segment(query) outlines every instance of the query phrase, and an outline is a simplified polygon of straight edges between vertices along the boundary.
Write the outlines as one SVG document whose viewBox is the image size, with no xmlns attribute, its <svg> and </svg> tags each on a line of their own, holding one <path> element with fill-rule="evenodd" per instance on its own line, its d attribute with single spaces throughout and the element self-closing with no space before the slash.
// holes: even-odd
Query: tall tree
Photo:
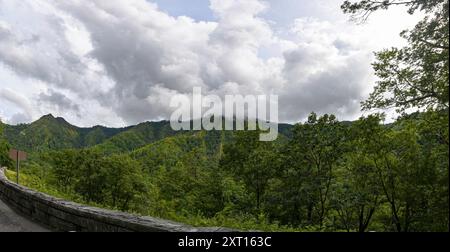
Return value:
<svg viewBox="0 0 450 252">
<path fill-rule="evenodd" d="M 342 124 L 338 122 L 334 115 L 325 115 L 319 118 L 313 112 L 309 117 L 307 123 L 296 125 L 294 129 L 294 135 L 289 144 L 288 151 L 289 161 L 284 166 L 284 170 L 291 174 L 285 178 L 292 182 L 286 182 L 291 186 L 300 186 L 297 193 L 292 195 L 296 200 L 294 211 L 298 211 L 299 207 L 306 207 L 306 218 L 310 225 L 315 224 L 322 226 L 329 210 L 330 191 L 335 178 L 334 171 L 344 152 L 344 148 L 343 144 L 345 136 L 345 132 Z M 306 203 L 306 206 L 299 206 Z M 303 194 L 300 198 L 298 194 Z"/>
<path fill-rule="evenodd" d="M 146 193 L 146 190 L 141 165 L 136 161 L 132 159 L 127 155 L 114 155 L 103 160 L 101 168 L 106 177 L 105 187 L 106 195 L 109 200 L 109 205 L 125 211 L 130 209 L 130 204 L 134 203 L 135 198 L 140 194 L 142 195 Z"/>
<path fill-rule="evenodd" d="M 360 232 L 365 232 L 368 228 L 372 220 L 377 209 L 381 203 L 383 194 L 377 179 L 377 170 L 371 158 L 378 150 L 374 144 L 384 131 L 384 127 L 380 122 L 380 115 L 372 115 L 365 118 L 361 118 L 352 124 L 349 131 L 349 140 L 347 143 L 348 151 L 344 156 L 346 162 L 342 165 L 343 169 L 340 174 L 339 185 L 335 190 L 335 196 L 333 200 L 333 204 L 338 214 L 339 218 L 345 229 L 349 230 L 356 229 Z"/>
<path fill-rule="evenodd" d="M 75 172 L 76 180 L 74 184 L 74 188 L 75 192 L 82 196 L 85 201 L 90 202 L 104 203 L 105 201 L 104 191 L 106 187 L 107 179 L 106 181 L 107 175 L 104 171 L 103 167 L 102 157 L 100 153 L 96 151 L 88 150 L 82 150 L 77 153 L 75 160 L 74 158 L 75 164 Z"/>
<path fill-rule="evenodd" d="M 4 126 L 1 120 L 0 121 L 0 166 L 12 167 L 12 162 L 8 155 L 9 149 L 9 145 L 5 138 L 4 139 L 3 130 Z"/>
<path fill-rule="evenodd" d="M 350 14 L 354 17 L 364 21 L 375 11 L 388 8 L 394 5 L 403 5 L 409 7 L 409 13 L 412 14 L 419 10 L 426 13 L 426 17 L 416 25 L 414 29 L 402 32 L 401 36 L 409 42 L 405 48 L 394 48 L 385 50 L 376 54 L 377 61 L 373 64 L 376 75 L 380 79 L 368 100 L 363 103 L 363 108 L 367 110 L 375 108 L 389 108 L 394 107 L 401 112 L 411 108 L 418 109 L 448 109 L 449 101 L 449 6 L 448 0 L 418 0 L 404 1 L 392 0 L 378 1 L 365 0 L 354 3 L 347 1 L 341 6 L 344 12 Z"/>
<path fill-rule="evenodd" d="M 241 131 L 236 133 L 235 140 L 234 142 L 225 146 L 223 156 L 220 162 L 223 169 L 232 173 L 237 180 L 243 180 L 249 192 L 254 194 L 255 202 L 254 207 L 259 212 L 268 182 L 272 176 L 276 159 L 276 149 L 274 144 L 269 142 L 263 142 L 259 141 L 260 131 Z"/>
<path fill-rule="evenodd" d="M 254 150 L 245 163 L 244 162 L 243 168 L 240 172 L 241 176 L 243 176 L 246 184 L 249 190 L 255 194 L 256 202 L 256 209 L 260 211 L 263 198 L 264 197 L 269 180 L 272 178 L 275 168 L 275 164 L 277 157 L 273 145 L 269 143 L 265 143 L 258 148 L 259 149 Z"/>
<path fill-rule="evenodd" d="M 402 32 L 401 36 L 409 42 L 404 48 L 394 48 L 376 53 L 377 61 L 373 64 L 375 72 L 379 79 L 372 94 L 362 105 L 365 110 L 375 109 L 396 108 L 398 112 L 410 112 L 415 109 L 421 112 L 402 119 L 396 125 L 397 129 L 384 135 L 379 142 L 379 154 L 372 157 L 378 170 L 378 176 L 387 201 L 391 209 L 391 219 L 397 231 L 434 230 L 448 230 L 448 186 L 448 122 L 449 90 L 449 0 L 389 0 L 381 1 L 363 0 L 357 2 L 345 1 L 342 6 L 343 11 L 364 22 L 373 12 L 396 5 L 408 6 L 410 15 L 419 10 L 426 15 L 412 30 Z"/>
</svg>

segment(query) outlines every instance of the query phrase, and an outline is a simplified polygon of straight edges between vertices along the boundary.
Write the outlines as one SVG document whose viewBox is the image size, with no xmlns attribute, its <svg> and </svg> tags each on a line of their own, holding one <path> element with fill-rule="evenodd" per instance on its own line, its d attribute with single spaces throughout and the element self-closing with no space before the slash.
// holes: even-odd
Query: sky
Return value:
<svg viewBox="0 0 450 252">
<path fill-rule="evenodd" d="M 402 30 L 411 28 L 418 22 L 420 15 L 411 16 L 401 7 L 375 13 L 364 25 L 353 22 L 340 9 L 341 0 L 130 0 L 126 1 L 118 0 L 0 0 L 0 118 L 9 124 L 28 123 L 48 113 L 63 117 L 75 125 L 86 127 L 96 125 L 119 127 L 149 121 L 168 119 L 173 110 L 168 106 L 173 95 L 192 93 L 193 87 L 201 87 L 204 93 L 224 96 L 228 94 L 279 95 L 279 121 L 297 122 L 305 119 L 310 112 L 335 114 L 341 120 L 354 120 L 361 116 L 360 104 L 370 93 L 376 81 L 371 65 L 374 60 L 373 52 L 394 46 L 402 46 L 406 42 L 398 36 Z"/>
</svg>

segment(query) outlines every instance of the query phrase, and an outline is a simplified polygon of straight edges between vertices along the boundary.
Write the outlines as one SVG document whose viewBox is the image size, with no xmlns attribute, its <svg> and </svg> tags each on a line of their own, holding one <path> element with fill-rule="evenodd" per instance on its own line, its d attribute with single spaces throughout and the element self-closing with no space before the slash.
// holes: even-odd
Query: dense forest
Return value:
<svg viewBox="0 0 450 252">
<path fill-rule="evenodd" d="M 118 210 L 170 219 L 200 226 L 223 226 L 247 230 L 297 231 L 383 231 L 394 232 L 449 231 L 449 113 L 448 109 L 449 25 L 448 0 L 378 1 L 365 1 L 355 2 L 345 1 L 341 9 L 359 21 L 365 21 L 372 12 L 402 4 L 408 6 L 411 14 L 420 11 L 427 16 L 412 29 L 401 34 L 409 43 L 405 48 L 394 48 L 378 52 L 373 66 L 378 79 L 374 91 L 361 105 L 367 115 L 353 122 L 341 122 L 333 115 L 311 113 L 306 121 L 293 125 L 280 125 L 280 136 L 276 142 L 260 142 L 258 131 L 203 131 L 173 132 L 168 122 L 148 123 L 121 129 L 112 129 L 104 127 L 80 128 L 71 125 L 61 118 L 46 116 L 33 123 L 14 126 L 0 124 L 0 164 L 13 168 L 7 154 L 10 145 L 30 152 L 29 160 L 23 163 L 21 183 L 37 190 L 78 202 Z M 372 111 L 395 108 L 400 115 L 396 121 L 388 124 L 383 113 L 372 113 Z M 15 174 L 12 168 L 7 175 L 12 178 Z"/>
</svg>

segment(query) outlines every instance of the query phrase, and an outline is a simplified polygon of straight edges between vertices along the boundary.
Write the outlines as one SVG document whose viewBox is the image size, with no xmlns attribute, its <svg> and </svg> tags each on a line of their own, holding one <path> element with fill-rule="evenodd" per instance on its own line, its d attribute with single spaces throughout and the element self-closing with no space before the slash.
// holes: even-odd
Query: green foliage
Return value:
<svg viewBox="0 0 450 252">
<path fill-rule="evenodd" d="M 143 164 L 145 170 L 150 176 L 150 183 L 158 188 L 158 201 L 163 205 L 180 214 L 194 213 L 198 213 L 204 216 L 211 217 L 222 208 L 220 185 L 220 177 L 217 173 L 218 154 L 221 148 L 210 148 L 211 132 L 198 132 L 195 134 L 182 135 L 175 137 L 171 137 L 132 152 L 131 156 Z M 215 153 L 211 153 L 211 149 L 216 149 Z M 154 210 L 160 213 L 160 209 Z"/>
<path fill-rule="evenodd" d="M 132 159 L 127 155 L 114 155 L 106 157 L 93 150 L 67 150 L 63 151 L 47 153 L 43 158 L 47 161 L 46 165 L 51 167 L 48 181 L 62 192 L 68 194 L 73 194 L 82 199 L 83 202 L 93 202 L 97 204 L 108 206 L 115 209 L 128 210 L 139 209 L 140 205 L 137 199 L 147 193 L 144 177 L 140 163 Z"/>
<path fill-rule="evenodd" d="M 9 151 L 10 147 L 3 135 L 3 130 L 4 126 L 0 119 L 0 166 L 8 167 L 12 167 L 12 162 L 10 158 L 9 157 Z"/>
<path fill-rule="evenodd" d="M 377 187 L 370 186 L 369 189 L 377 191 L 371 195 L 377 195 L 381 186 L 384 204 L 381 208 L 384 216 L 378 220 L 384 223 L 386 230 L 405 231 L 417 231 L 424 230 L 443 231 L 448 230 L 448 151 L 449 53 L 449 0 L 377 1 L 364 0 L 354 3 L 346 0 L 342 6 L 343 11 L 363 21 L 372 13 L 380 9 L 386 9 L 393 5 L 405 5 L 409 7 L 409 13 L 413 14 L 417 9 L 422 11 L 427 15 L 410 31 L 405 31 L 400 35 L 408 41 L 409 45 L 401 49 L 395 48 L 376 53 L 377 61 L 373 64 L 375 72 L 380 80 L 368 100 L 363 103 L 363 109 L 368 110 L 375 108 L 396 108 L 398 112 L 404 112 L 409 109 L 415 109 L 424 112 L 405 115 L 394 124 L 392 129 L 379 128 L 370 132 L 377 137 L 370 136 L 362 153 L 353 152 L 352 155 L 364 154 L 355 161 L 363 160 L 370 166 L 365 165 L 376 172 Z M 372 204 L 371 209 L 376 209 L 378 204 Z M 369 125 L 361 127 L 370 130 Z M 358 193 L 366 190 L 358 189 Z"/>
<path fill-rule="evenodd" d="M 169 122 L 150 122 L 127 128 L 108 128 L 100 126 L 96 126 L 91 128 L 81 128 L 71 125 L 62 118 L 56 118 L 51 115 L 47 115 L 32 123 L 13 126 L 6 125 L 5 130 L 5 135 L 13 147 L 30 152 L 43 152 L 51 150 L 61 150 L 75 148 L 95 147 L 98 151 L 107 154 L 121 153 L 124 152 L 134 150 L 145 145 L 175 134 L 175 132 L 171 130 Z"/>
<path fill-rule="evenodd" d="M 358 121 L 352 124 L 349 133 L 348 141 L 346 144 L 349 151 L 344 154 L 344 165 L 339 170 L 337 176 L 340 178 L 333 189 L 332 205 L 338 218 L 341 228 L 348 231 L 355 230 L 362 232 L 366 231 L 378 207 L 381 203 L 382 194 L 380 185 L 377 180 L 377 172 L 374 164 L 372 161 L 372 156 L 377 154 L 378 149 L 375 143 L 387 129 L 380 123 L 381 119 L 377 114 L 366 118 L 362 118 Z"/>
<path fill-rule="evenodd" d="M 252 132 L 246 132 L 236 138 L 235 142 L 225 147 L 221 164 L 224 169 L 232 171 L 234 181 L 242 181 L 241 187 L 227 179 L 227 188 L 232 189 L 233 194 L 225 190 L 227 198 L 234 198 L 229 195 L 241 195 L 248 191 L 247 202 L 255 202 L 251 208 L 240 208 L 238 203 L 227 205 L 226 211 L 254 214 L 256 209 L 265 214 L 269 223 L 278 223 L 284 226 L 292 226 L 305 230 L 342 230 L 363 232 L 368 230 L 387 231 L 437 231 L 448 230 L 448 157 L 448 115 L 443 113 L 428 112 L 417 118 L 404 118 L 389 126 L 381 124 L 383 116 L 373 115 L 349 124 L 340 123 L 332 116 L 326 115 L 319 118 L 313 113 L 306 124 L 299 124 L 295 127 L 291 141 L 278 150 L 272 146 L 267 154 Z M 262 201 L 258 207 L 258 188 L 262 188 Z"/>
<path fill-rule="evenodd" d="M 134 126 L 123 128 L 109 128 L 100 126 L 96 126 L 91 128 L 80 128 L 70 124 L 62 118 L 56 118 L 49 114 L 30 124 L 24 124 L 13 126 L 5 125 L 5 136 L 14 148 L 29 152 L 44 152 L 54 150 L 59 150 L 85 148 L 92 148 L 106 155 L 117 154 L 134 151 L 147 145 L 169 137 L 181 134 L 195 134 L 195 131 L 180 132 L 172 130 L 168 121 L 154 122 L 147 122 Z M 208 150 L 213 154 L 217 154 L 222 143 L 230 140 L 233 136 L 233 132 L 212 131 L 207 133 L 207 138 Z M 280 131 L 282 139 L 291 135 L 291 130 L 292 126 L 287 124 L 280 124 Z"/>
<path fill-rule="evenodd" d="M 130 209 L 130 204 L 136 204 L 135 200 L 141 195 L 146 193 L 146 187 L 143 173 L 140 164 L 136 161 L 132 159 L 127 155 L 114 155 L 104 160 L 100 167 L 105 177 L 103 192 L 105 193 L 104 198 L 108 199 L 107 204 L 115 208 L 126 211 Z"/>
<path fill-rule="evenodd" d="M 254 210 L 258 215 L 269 180 L 273 175 L 275 164 L 277 160 L 276 151 L 273 143 L 259 141 L 260 131 L 243 131 L 241 132 L 237 132 L 233 143 L 225 146 L 223 156 L 221 160 L 221 168 L 226 172 L 231 174 L 238 180 L 242 179 L 245 184 L 248 191 L 254 195 Z"/>
<path fill-rule="evenodd" d="M 373 65 L 380 80 L 368 100 L 363 103 L 363 109 L 395 107 L 400 113 L 412 108 L 421 111 L 409 115 L 405 114 L 391 125 L 382 125 L 383 115 L 370 115 L 355 122 L 340 122 L 332 115 L 318 116 L 312 112 L 307 121 L 293 126 L 280 124 L 282 136 L 275 143 L 259 142 L 259 131 L 225 132 L 221 131 L 176 133 L 171 130 L 168 122 L 146 123 L 123 129 L 111 129 L 100 127 L 82 129 L 69 124 L 63 119 L 46 116 L 29 125 L 6 126 L 5 132 L 8 140 L 18 148 L 31 151 L 30 160 L 24 164 L 22 183 L 35 189 L 82 203 L 165 218 L 203 226 L 224 226 L 249 230 L 256 229 L 270 231 L 396 231 L 400 232 L 421 231 L 448 231 L 449 214 L 448 53 L 448 0 L 384 1 L 364 1 L 354 3 L 346 0 L 342 7 L 344 11 L 365 20 L 372 12 L 395 5 L 407 5 L 411 14 L 419 9 L 428 14 L 412 31 L 404 31 L 401 35 L 409 41 L 409 46 L 401 49 L 394 48 L 376 54 L 377 60 Z M 8 143 L 0 135 L 0 163 L 8 165 Z"/>
<path fill-rule="evenodd" d="M 314 226 L 323 227 L 329 207 L 331 187 L 335 181 L 334 171 L 339 162 L 344 150 L 342 143 L 344 142 L 345 130 L 344 126 L 338 122 L 334 116 L 325 115 L 319 118 L 313 113 L 309 116 L 308 123 L 296 125 L 294 129 L 294 136 L 288 144 L 282 150 L 282 161 L 278 169 L 278 179 L 274 180 L 272 185 L 273 189 L 277 193 L 271 195 L 272 208 L 277 210 L 279 203 L 287 202 L 287 208 L 274 211 L 273 217 L 282 221 L 282 223 L 298 225 Z"/>
<path fill-rule="evenodd" d="M 48 194 L 58 198 L 75 201 L 82 203 L 86 202 L 83 202 L 72 194 L 66 194 L 62 192 L 48 182 L 46 178 L 42 176 L 42 171 L 40 166 L 37 170 L 35 164 L 29 167 L 30 169 L 24 172 L 23 170 L 20 174 L 19 181 L 21 185 L 34 189 L 34 190 Z M 16 171 L 7 170 L 5 174 L 8 179 L 15 182 L 16 180 Z"/>
<path fill-rule="evenodd" d="M 61 149 L 74 147 L 78 147 L 77 142 L 78 134 L 76 129 L 74 126 L 70 125 L 60 118 L 54 118 L 51 114 L 43 117 L 39 120 L 29 125 L 9 126 L 6 127 L 5 132 L 6 137 L 14 148 L 26 151 L 40 151 L 56 149 Z"/>
<path fill-rule="evenodd" d="M 106 154 L 110 154 L 127 152 L 132 151 L 145 146 L 146 145 L 176 134 L 177 133 L 170 128 L 170 123 L 166 121 L 160 122 L 151 122 L 143 123 L 128 129 L 110 138 L 95 146 L 94 148 Z"/>
<path fill-rule="evenodd" d="M 448 109 L 449 97 L 449 22 L 449 0 L 420 0 L 400 2 L 395 0 L 381 1 L 369 1 L 365 0 L 355 3 L 347 1 L 342 5 L 343 12 L 355 15 L 360 14 L 364 20 L 373 12 L 379 9 L 385 9 L 393 5 L 407 5 L 411 14 L 418 8 L 427 14 L 425 18 L 417 24 L 413 30 L 402 32 L 401 36 L 408 41 L 409 45 L 401 49 L 395 48 L 376 53 L 377 61 L 373 64 L 375 72 L 380 80 L 368 100 L 363 103 L 363 108 L 367 110 L 374 108 L 389 108 L 393 107 L 402 112 L 408 109 Z"/>
<path fill-rule="evenodd" d="M 392 6 L 396 6 L 401 5 L 408 7 L 408 13 L 412 14 L 417 10 L 429 12 L 441 4 L 445 2 L 445 0 L 413 0 L 409 1 L 389 0 L 378 1 L 370 0 L 363 0 L 356 2 L 345 0 L 341 7 L 344 13 L 351 14 L 354 19 L 362 21 L 366 21 L 371 14 L 376 11 L 381 10 L 385 10 Z"/>
<path fill-rule="evenodd" d="M 382 125 L 383 116 L 372 115 L 351 123 L 341 123 L 332 115 L 318 116 L 312 112 L 307 122 L 295 126 L 290 140 L 271 143 L 259 142 L 259 131 L 217 132 L 191 132 L 169 137 L 128 153 L 107 155 L 95 148 L 31 153 L 29 161 L 23 164 L 21 183 L 41 191 L 60 197 L 86 204 L 175 220 L 202 226 L 223 226 L 247 230 L 290 231 L 448 231 L 448 113 L 430 111 L 403 117 L 391 125 Z"/>
</svg>

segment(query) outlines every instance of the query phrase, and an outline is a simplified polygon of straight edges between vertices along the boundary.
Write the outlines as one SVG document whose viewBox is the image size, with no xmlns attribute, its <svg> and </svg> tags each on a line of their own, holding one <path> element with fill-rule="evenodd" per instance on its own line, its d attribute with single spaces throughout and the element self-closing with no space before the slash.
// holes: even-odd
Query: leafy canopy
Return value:
<svg viewBox="0 0 450 252">
<path fill-rule="evenodd" d="M 12 162 L 8 155 L 9 149 L 10 148 L 8 143 L 4 137 L 3 134 L 3 130 L 4 126 L 0 119 L 0 166 L 12 167 Z"/>
<path fill-rule="evenodd" d="M 342 6 L 343 12 L 351 14 L 354 19 L 364 21 L 375 11 L 388 8 L 395 5 L 402 5 L 410 7 L 408 13 L 412 14 L 418 9 L 427 15 L 411 30 L 403 31 L 400 35 L 408 41 L 408 45 L 403 48 L 392 48 L 376 53 L 376 61 L 373 65 L 376 75 L 379 79 L 375 88 L 368 99 L 363 104 L 363 110 L 392 108 L 396 108 L 398 112 L 403 112 L 409 109 L 435 109 L 439 110 L 448 109 L 449 99 L 449 10 L 448 0 L 429 0 L 399 1 L 395 0 L 377 1 L 364 0 L 355 3 L 346 0 Z"/>
</svg>

